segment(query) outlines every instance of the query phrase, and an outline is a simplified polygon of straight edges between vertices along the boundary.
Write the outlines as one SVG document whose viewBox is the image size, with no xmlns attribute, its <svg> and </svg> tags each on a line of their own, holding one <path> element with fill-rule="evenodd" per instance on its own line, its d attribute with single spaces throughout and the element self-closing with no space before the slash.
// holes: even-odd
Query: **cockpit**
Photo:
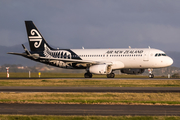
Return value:
<svg viewBox="0 0 180 120">
<path fill-rule="evenodd" d="M 164 53 L 157 53 L 156 52 L 155 57 L 164 56 L 168 56 Z"/>
</svg>

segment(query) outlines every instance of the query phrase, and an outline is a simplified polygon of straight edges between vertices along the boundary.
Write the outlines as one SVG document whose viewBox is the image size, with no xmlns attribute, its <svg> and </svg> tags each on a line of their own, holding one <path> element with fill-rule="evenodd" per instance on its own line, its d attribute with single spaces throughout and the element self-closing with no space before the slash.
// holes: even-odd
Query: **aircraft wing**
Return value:
<svg viewBox="0 0 180 120">
<path fill-rule="evenodd" d="M 41 59 L 45 59 L 51 61 L 49 62 L 53 61 L 51 62 L 60 61 L 66 62 L 79 63 L 92 64 L 96 65 L 95 64 L 97 65 L 98 64 L 105 64 L 112 65 L 112 62 L 102 61 L 98 61 L 84 60 L 70 59 L 56 58 L 41 57 L 39 57 Z M 28 56 L 31 57 L 35 57 L 32 55 L 28 55 L 25 53 L 21 53 L 9 52 L 8 54 L 18 55 L 26 57 Z M 38 57 L 37 56 L 36 60 L 38 58 Z"/>
<path fill-rule="evenodd" d="M 106 63 L 107 64 L 111 64 L 106 62 L 101 61 L 97 61 L 85 60 L 69 59 L 57 58 L 49 58 L 45 57 L 41 57 L 39 58 L 49 60 L 54 62 L 55 61 L 60 61 L 67 62 L 80 63 L 94 64 L 102 64 Z"/>
</svg>

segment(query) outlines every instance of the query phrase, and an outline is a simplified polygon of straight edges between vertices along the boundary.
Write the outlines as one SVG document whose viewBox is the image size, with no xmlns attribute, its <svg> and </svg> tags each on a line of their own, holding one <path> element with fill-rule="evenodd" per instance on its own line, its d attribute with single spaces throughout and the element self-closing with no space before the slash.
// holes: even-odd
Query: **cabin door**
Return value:
<svg viewBox="0 0 180 120">
<path fill-rule="evenodd" d="M 149 51 L 151 50 L 145 50 L 144 54 L 143 55 L 143 61 L 149 61 Z"/>
</svg>

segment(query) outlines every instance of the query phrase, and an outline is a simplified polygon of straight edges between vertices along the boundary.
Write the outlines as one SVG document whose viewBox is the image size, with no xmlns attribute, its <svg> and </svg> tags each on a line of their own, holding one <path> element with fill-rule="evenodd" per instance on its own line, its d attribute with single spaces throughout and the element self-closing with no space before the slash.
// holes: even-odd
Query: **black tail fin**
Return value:
<svg viewBox="0 0 180 120">
<path fill-rule="evenodd" d="M 32 21 L 25 21 L 25 22 L 27 33 L 28 38 L 31 51 L 44 51 L 44 44 L 45 44 L 50 48 L 51 48 L 47 43 L 37 28 Z"/>
</svg>

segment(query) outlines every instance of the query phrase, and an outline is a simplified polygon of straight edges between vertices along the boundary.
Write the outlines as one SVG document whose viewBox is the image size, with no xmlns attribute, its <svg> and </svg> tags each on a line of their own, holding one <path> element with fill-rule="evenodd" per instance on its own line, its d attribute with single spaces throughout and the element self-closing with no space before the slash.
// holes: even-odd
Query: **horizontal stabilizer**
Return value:
<svg viewBox="0 0 180 120">
<path fill-rule="evenodd" d="M 26 56 L 28 54 L 23 53 L 19 53 L 9 52 L 6 54 L 10 54 L 17 55 Z"/>
</svg>

